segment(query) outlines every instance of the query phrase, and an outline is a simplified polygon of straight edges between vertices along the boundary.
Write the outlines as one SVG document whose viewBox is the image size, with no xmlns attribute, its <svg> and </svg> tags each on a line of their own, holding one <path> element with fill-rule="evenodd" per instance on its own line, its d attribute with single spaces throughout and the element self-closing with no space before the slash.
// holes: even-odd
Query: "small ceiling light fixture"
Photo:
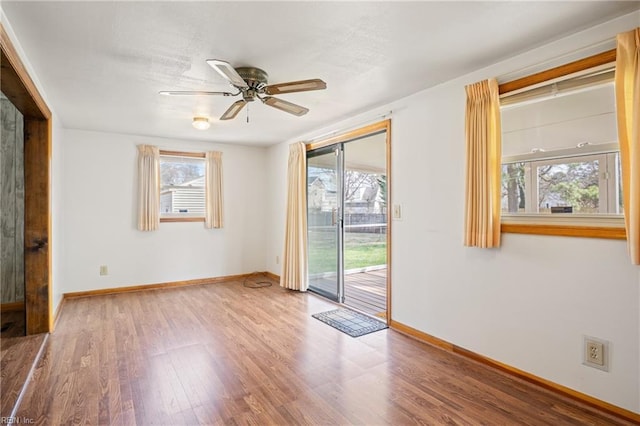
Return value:
<svg viewBox="0 0 640 426">
<path fill-rule="evenodd" d="M 210 127 L 209 118 L 207 117 L 201 116 L 197 116 L 193 118 L 193 122 L 192 123 L 193 127 L 199 130 L 205 130 L 209 128 Z"/>
</svg>

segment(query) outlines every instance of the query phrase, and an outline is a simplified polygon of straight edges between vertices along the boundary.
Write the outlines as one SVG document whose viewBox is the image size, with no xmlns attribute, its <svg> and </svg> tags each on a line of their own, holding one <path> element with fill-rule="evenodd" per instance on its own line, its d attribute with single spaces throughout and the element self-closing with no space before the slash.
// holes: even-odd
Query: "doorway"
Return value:
<svg viewBox="0 0 640 426">
<path fill-rule="evenodd" d="M 309 280 L 309 290 L 362 312 L 386 320 L 390 319 L 389 300 L 390 234 L 388 208 L 389 203 L 388 176 L 390 128 L 391 121 L 387 120 L 323 142 L 309 145 L 307 153 L 307 193 Z"/>
<path fill-rule="evenodd" d="M 24 147 L 23 153 L 24 174 L 24 305 L 26 335 L 50 332 L 53 328 L 53 318 L 51 306 L 51 212 L 50 189 L 52 114 L 27 71 L 3 26 L 0 23 L 0 67 L 2 74 L 0 81 L 0 90 L 15 107 L 23 117 Z"/>
<path fill-rule="evenodd" d="M 25 288 L 24 253 L 24 146 L 24 135 L 23 116 L 5 95 L 0 90 L 0 210 L 2 214 L 0 218 L 0 278 L 0 338 L 22 336 L 26 335 L 24 292 Z"/>
</svg>

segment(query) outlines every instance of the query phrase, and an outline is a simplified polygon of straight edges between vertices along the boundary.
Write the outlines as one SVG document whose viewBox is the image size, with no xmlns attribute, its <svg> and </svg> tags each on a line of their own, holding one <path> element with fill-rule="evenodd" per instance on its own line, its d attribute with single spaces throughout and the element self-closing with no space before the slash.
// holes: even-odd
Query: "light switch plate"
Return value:
<svg viewBox="0 0 640 426">
<path fill-rule="evenodd" d="M 393 219 L 397 220 L 401 220 L 402 218 L 402 209 L 400 204 L 394 204 L 392 207 L 392 215 Z"/>
</svg>

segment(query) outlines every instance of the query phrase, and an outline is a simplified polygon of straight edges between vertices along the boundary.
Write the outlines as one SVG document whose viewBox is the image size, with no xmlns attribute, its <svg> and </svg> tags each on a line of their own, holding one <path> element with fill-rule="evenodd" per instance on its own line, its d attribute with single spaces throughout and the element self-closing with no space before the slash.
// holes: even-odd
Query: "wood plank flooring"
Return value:
<svg viewBox="0 0 640 426">
<path fill-rule="evenodd" d="M 0 340 L 0 417 L 5 418 L 9 416 L 16 403 L 16 402 L 30 371 L 42 344 L 45 339 L 45 333 L 36 335 L 17 337 L 7 337 L 3 336 Z"/>
<path fill-rule="evenodd" d="M 515 424 L 548 425 L 621 424 L 625 423 L 472 361 L 416 341 L 389 329 L 354 339 L 311 317 L 315 313 L 336 307 L 313 294 L 286 291 L 276 285 L 258 289 L 243 288 L 241 281 L 191 287 L 101 296 L 67 300 L 54 333 L 49 337 L 47 348 L 17 414 L 42 425 L 81 424 L 127 425 L 266 424 L 367 424 Z"/>
</svg>

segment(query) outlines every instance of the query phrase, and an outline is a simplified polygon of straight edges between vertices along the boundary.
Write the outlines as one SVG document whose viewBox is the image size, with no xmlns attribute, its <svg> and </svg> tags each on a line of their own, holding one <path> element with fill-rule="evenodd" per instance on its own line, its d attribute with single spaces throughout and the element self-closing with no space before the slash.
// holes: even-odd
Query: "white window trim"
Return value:
<svg viewBox="0 0 640 426">
<path fill-rule="evenodd" d="M 598 161 L 599 167 L 599 192 L 599 204 L 600 213 L 594 215 L 596 217 L 611 211 L 616 208 L 617 195 L 615 189 L 615 177 L 612 186 L 609 177 L 612 171 L 608 168 L 610 163 L 615 163 L 615 153 L 606 153 L 608 154 L 591 155 L 557 158 L 546 160 L 540 160 L 528 163 L 525 167 L 526 173 L 525 182 L 529 184 L 527 188 L 527 196 L 530 201 L 539 200 L 539 182 L 536 182 L 537 178 L 537 168 L 547 165 L 565 164 L 571 162 L 581 162 Z M 547 213 L 538 213 L 539 203 L 530 202 L 527 206 L 527 213 L 536 214 L 547 215 Z M 609 187 L 613 186 L 613 194 L 609 194 Z"/>
<path fill-rule="evenodd" d="M 570 157 L 576 157 L 585 155 L 614 153 L 619 152 L 619 146 L 617 142 L 609 142 L 611 143 L 595 144 L 591 145 L 589 144 L 579 147 L 549 151 L 540 151 L 519 155 L 508 156 L 502 158 L 502 165 L 519 162 L 542 160 L 564 159 Z"/>
<path fill-rule="evenodd" d="M 535 171 L 540 165 L 559 164 L 566 163 L 570 160 L 583 161 L 598 160 L 603 167 L 600 171 L 599 206 L 607 206 L 608 211 L 614 210 L 619 202 L 616 182 L 621 176 L 611 175 L 616 172 L 615 154 L 619 153 L 619 147 L 617 143 L 606 143 L 608 144 L 588 145 L 580 147 L 549 152 L 537 152 L 503 158 L 502 165 L 520 162 L 528 162 L 525 166 L 525 176 L 526 200 L 538 200 L 538 184 L 533 184 L 536 179 Z M 535 224 L 554 224 L 614 227 L 624 226 L 624 218 L 622 214 L 612 214 L 602 213 L 598 214 L 560 213 L 539 213 L 535 210 L 539 207 L 530 202 L 526 206 L 526 213 L 501 213 L 502 223 Z"/>
</svg>

